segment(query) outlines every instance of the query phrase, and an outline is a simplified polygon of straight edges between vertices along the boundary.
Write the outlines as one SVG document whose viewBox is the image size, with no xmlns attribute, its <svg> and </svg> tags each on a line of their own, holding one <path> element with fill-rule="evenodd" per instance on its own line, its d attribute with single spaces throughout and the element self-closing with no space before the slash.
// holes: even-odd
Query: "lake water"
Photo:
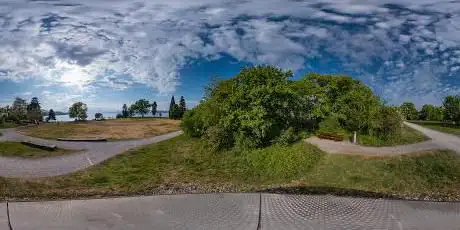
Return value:
<svg viewBox="0 0 460 230">
<path fill-rule="evenodd" d="M 56 115 L 56 121 L 59 121 L 63 122 L 68 121 L 72 121 L 76 120 L 74 118 L 70 118 L 69 115 Z M 118 113 L 114 112 L 102 112 L 104 118 L 107 119 L 115 119 Z M 88 112 L 88 116 L 87 120 L 94 120 L 95 116 L 95 113 L 92 113 Z M 162 116 L 160 117 L 168 117 L 168 112 L 162 111 L 161 114 Z M 151 113 L 147 115 L 143 117 L 152 117 Z M 46 120 L 46 117 L 48 116 L 44 116 L 44 120 Z M 156 118 L 157 117 L 159 116 L 157 112 Z M 139 116 L 133 116 L 136 117 L 141 117 Z"/>
</svg>

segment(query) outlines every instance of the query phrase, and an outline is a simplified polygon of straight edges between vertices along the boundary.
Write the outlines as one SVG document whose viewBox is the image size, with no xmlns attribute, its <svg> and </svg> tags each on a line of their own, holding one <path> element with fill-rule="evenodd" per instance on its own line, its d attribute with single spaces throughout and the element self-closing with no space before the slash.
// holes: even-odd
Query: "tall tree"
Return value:
<svg viewBox="0 0 460 230">
<path fill-rule="evenodd" d="M 418 119 L 418 112 L 415 106 L 416 105 L 411 102 L 404 102 L 400 107 L 401 111 L 403 115 L 406 120 L 414 120 Z"/>
<path fill-rule="evenodd" d="M 69 117 L 72 118 L 76 118 L 76 120 L 86 120 L 87 118 L 87 105 L 81 102 L 76 102 L 78 103 L 74 103 L 69 109 Z"/>
<path fill-rule="evenodd" d="M 460 123 L 460 97 L 459 95 L 455 95 L 455 96 L 450 95 L 450 96 L 445 97 L 443 104 L 444 110 L 444 118 L 445 120 L 454 122 L 458 124 Z"/>
<path fill-rule="evenodd" d="M 53 109 L 50 109 L 48 113 L 48 117 L 47 120 L 56 120 L 56 115 Z"/>
<path fill-rule="evenodd" d="M 14 121 L 19 122 L 17 121 L 23 120 L 27 118 L 27 104 L 25 100 L 21 98 L 17 97 L 16 97 L 11 108 L 10 114 L 9 118 Z"/>
<path fill-rule="evenodd" d="M 43 119 L 41 108 L 40 104 L 37 97 L 33 97 L 30 103 L 27 107 L 27 117 L 31 120 L 36 121 L 34 122 L 42 121 Z"/>
<path fill-rule="evenodd" d="M 148 100 L 144 99 L 140 99 L 134 103 L 134 109 L 136 113 L 141 115 L 141 117 L 143 117 L 149 112 L 150 108 L 150 104 Z"/>
<path fill-rule="evenodd" d="M 151 111 L 153 116 L 155 116 L 157 112 L 157 104 L 155 100 L 152 105 L 152 111 Z"/>
<path fill-rule="evenodd" d="M 186 111 L 186 105 L 185 98 L 182 96 L 181 96 L 179 104 L 179 113 L 181 119 Z"/>
<path fill-rule="evenodd" d="M 132 104 L 128 109 L 128 115 L 129 117 L 133 117 L 134 116 L 136 112 L 136 108 L 135 104 Z"/>
<path fill-rule="evenodd" d="M 129 117 L 129 113 L 128 108 L 126 104 L 124 104 L 122 108 L 122 117 L 125 118 Z"/>
<path fill-rule="evenodd" d="M 172 96 L 169 109 L 169 118 L 172 118 L 170 119 L 174 118 L 175 110 L 173 109 L 175 109 L 174 105 L 176 105 L 174 96 Z"/>
<path fill-rule="evenodd" d="M 443 119 L 442 108 L 429 104 L 425 104 L 424 106 L 423 104 L 421 111 L 420 109 L 419 119 L 421 120 L 440 121 Z"/>
</svg>

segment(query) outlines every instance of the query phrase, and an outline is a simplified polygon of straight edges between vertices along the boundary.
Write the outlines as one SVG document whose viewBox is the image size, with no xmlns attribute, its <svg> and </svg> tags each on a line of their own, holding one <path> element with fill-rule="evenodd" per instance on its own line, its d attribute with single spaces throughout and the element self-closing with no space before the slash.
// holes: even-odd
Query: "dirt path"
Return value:
<svg viewBox="0 0 460 230">
<path fill-rule="evenodd" d="M 60 156 L 35 159 L 28 159 L 9 157 L 0 157 L 0 177 L 42 177 L 63 175 L 77 171 L 91 166 L 131 149 L 150 144 L 155 143 L 175 137 L 182 133 L 179 131 L 144 139 L 124 141 L 97 143 L 99 142 L 66 142 L 47 140 L 25 136 L 16 132 L 14 128 L 1 130 L 4 136 L 0 136 L 0 141 L 23 141 L 25 140 L 55 145 L 60 148 L 78 150 L 83 151 L 73 154 Z"/>
<path fill-rule="evenodd" d="M 436 149 L 449 149 L 455 151 L 460 154 L 460 138 L 452 135 L 432 130 L 412 123 L 404 122 L 404 124 L 412 128 L 421 132 L 432 140 L 413 144 L 388 147 L 371 147 L 356 145 L 349 142 L 337 142 L 313 137 L 306 139 L 306 141 L 318 147 L 324 151 L 335 154 L 347 154 L 375 156 L 387 156 L 398 155 Z"/>
</svg>

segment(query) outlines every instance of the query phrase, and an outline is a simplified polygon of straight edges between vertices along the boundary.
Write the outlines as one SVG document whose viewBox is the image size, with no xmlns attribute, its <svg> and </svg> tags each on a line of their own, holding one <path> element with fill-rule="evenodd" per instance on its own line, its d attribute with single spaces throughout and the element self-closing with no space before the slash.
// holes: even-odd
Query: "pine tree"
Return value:
<svg viewBox="0 0 460 230">
<path fill-rule="evenodd" d="M 157 104 L 155 100 L 152 105 L 152 115 L 155 116 L 157 112 Z"/>
<path fill-rule="evenodd" d="M 43 119 L 42 113 L 41 111 L 41 107 L 37 97 L 33 97 L 30 104 L 27 107 L 27 115 L 29 119 L 35 121 L 35 122 L 44 120 Z"/>
<path fill-rule="evenodd" d="M 53 109 L 50 109 L 49 111 L 47 120 L 56 120 L 56 115 Z"/>
<path fill-rule="evenodd" d="M 122 117 L 125 118 L 129 117 L 129 113 L 128 108 L 126 104 L 124 104 L 122 108 Z"/>
<path fill-rule="evenodd" d="M 169 118 L 172 119 L 174 118 L 175 113 L 174 109 L 175 109 L 174 105 L 176 105 L 174 96 L 172 96 L 169 109 Z"/>
<path fill-rule="evenodd" d="M 186 105 L 185 98 L 182 96 L 181 96 L 179 104 L 179 117 L 182 118 L 186 110 Z"/>
</svg>

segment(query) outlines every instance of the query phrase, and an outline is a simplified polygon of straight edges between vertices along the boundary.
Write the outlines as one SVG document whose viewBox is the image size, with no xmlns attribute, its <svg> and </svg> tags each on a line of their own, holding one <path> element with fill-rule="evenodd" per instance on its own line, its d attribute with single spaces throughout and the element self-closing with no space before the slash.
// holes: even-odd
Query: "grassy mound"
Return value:
<svg viewBox="0 0 460 230">
<path fill-rule="evenodd" d="M 34 199 L 67 198 L 118 195 L 207 192 L 290 191 L 309 191 L 313 189 L 322 193 L 331 193 L 346 194 L 350 191 L 361 191 L 353 194 L 370 193 L 380 196 L 390 196 L 416 198 L 430 198 L 448 200 L 460 200 L 460 158 L 454 153 L 447 151 L 433 151 L 406 156 L 373 158 L 356 156 L 326 155 L 315 147 L 301 141 L 289 146 L 274 145 L 266 148 L 240 152 L 233 150 L 222 152 L 210 152 L 205 142 L 195 138 L 180 136 L 175 138 L 125 153 L 86 170 L 69 175 L 51 178 L 36 179 L 28 181 L 4 178 L 0 180 L 0 193 L 5 197 L 22 199 L 27 198 Z"/>
</svg>

